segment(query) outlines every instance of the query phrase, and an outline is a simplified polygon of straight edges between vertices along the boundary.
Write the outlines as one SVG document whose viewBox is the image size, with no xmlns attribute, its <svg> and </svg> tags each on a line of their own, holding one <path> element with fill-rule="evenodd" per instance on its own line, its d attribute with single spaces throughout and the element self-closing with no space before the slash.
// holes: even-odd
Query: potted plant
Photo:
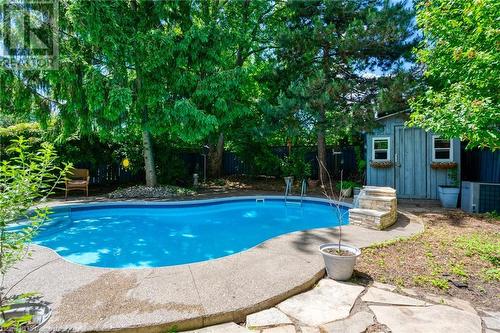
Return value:
<svg viewBox="0 0 500 333">
<path fill-rule="evenodd" d="M 312 179 L 308 179 L 308 184 L 309 188 L 316 188 L 318 186 L 319 182 L 319 180 Z"/>
<path fill-rule="evenodd" d="M 457 167 L 455 167 L 447 170 L 448 178 L 452 184 L 449 185 L 442 185 L 438 186 L 438 194 L 441 204 L 445 208 L 456 208 L 457 206 L 460 189 L 460 183 L 458 179 L 458 172 Z"/>
<path fill-rule="evenodd" d="M 342 197 L 347 198 L 347 197 L 351 197 L 353 189 L 354 188 L 359 186 L 357 183 L 350 181 L 341 182 L 343 181 L 339 182 L 336 185 L 337 190 L 341 193 Z"/>
<path fill-rule="evenodd" d="M 329 278 L 342 281 L 350 279 L 352 275 L 357 258 L 361 253 L 361 249 L 342 243 L 342 222 L 348 211 L 341 209 L 340 203 L 344 198 L 341 191 L 340 191 L 336 201 L 335 199 L 335 194 L 333 190 L 331 178 L 327 168 L 318 160 L 320 168 L 324 168 L 328 177 L 328 186 L 325 186 L 324 181 L 321 182 L 323 191 L 323 195 L 327 198 L 332 209 L 339 222 L 339 239 L 338 243 L 327 243 L 320 245 L 319 250 L 324 260 L 326 271 Z M 341 178 L 340 183 L 342 184 L 343 171 L 341 171 Z"/>
<path fill-rule="evenodd" d="M 26 140 L 22 138 L 13 141 L 12 146 L 7 150 L 15 156 L 0 165 L 0 234 L 1 240 L 0 257 L 0 326 L 3 332 L 20 332 L 36 330 L 46 322 L 50 316 L 51 312 L 47 305 L 39 302 L 35 293 L 26 293 L 19 295 L 11 295 L 12 288 L 20 282 L 15 283 L 9 288 L 3 287 L 4 275 L 29 253 L 29 244 L 38 231 L 43 222 L 48 218 L 49 208 L 38 208 L 30 210 L 35 204 L 46 199 L 67 172 L 71 166 L 67 165 L 62 169 L 56 166 L 56 155 L 53 146 L 43 143 L 39 151 L 31 152 Z"/>
</svg>

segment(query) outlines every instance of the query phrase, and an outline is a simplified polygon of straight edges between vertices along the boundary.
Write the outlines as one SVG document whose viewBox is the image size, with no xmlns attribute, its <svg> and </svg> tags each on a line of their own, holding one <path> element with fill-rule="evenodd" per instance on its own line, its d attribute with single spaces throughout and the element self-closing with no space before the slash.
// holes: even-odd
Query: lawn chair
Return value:
<svg viewBox="0 0 500 333">
<path fill-rule="evenodd" d="M 68 192 L 72 190 L 81 190 L 85 191 L 87 198 L 88 196 L 88 192 L 89 178 L 90 180 L 89 173 L 89 169 L 72 169 L 68 174 L 65 183 L 66 187 L 65 194 L 65 198 L 67 200 Z"/>
</svg>

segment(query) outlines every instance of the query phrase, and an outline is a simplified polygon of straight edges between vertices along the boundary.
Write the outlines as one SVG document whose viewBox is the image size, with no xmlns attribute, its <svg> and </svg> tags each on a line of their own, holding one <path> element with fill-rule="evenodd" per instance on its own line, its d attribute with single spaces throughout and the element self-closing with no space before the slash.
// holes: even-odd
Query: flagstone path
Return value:
<svg viewBox="0 0 500 333">
<path fill-rule="evenodd" d="M 430 295 L 422 295 L 411 289 L 401 290 L 393 286 L 375 282 L 367 287 L 347 282 L 339 282 L 324 278 L 310 291 L 291 297 L 272 308 L 249 315 L 244 324 L 228 323 L 191 331 L 191 333 L 328 333 L 391 333 L 489 333 L 500 332 L 500 313 L 481 309 L 476 310 L 466 301 L 446 296 Z"/>
</svg>

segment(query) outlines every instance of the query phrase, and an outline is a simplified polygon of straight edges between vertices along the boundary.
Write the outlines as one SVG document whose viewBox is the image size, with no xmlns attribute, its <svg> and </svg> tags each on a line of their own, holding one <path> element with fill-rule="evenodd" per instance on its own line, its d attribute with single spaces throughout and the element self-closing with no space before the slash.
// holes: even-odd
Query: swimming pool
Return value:
<svg viewBox="0 0 500 333">
<path fill-rule="evenodd" d="M 335 213 L 328 203 L 317 200 L 304 200 L 303 204 L 291 203 L 285 204 L 283 199 L 273 198 L 257 199 L 253 198 L 231 200 L 221 199 L 200 202 L 196 201 L 172 203 L 134 203 L 87 205 L 55 210 L 49 221 L 44 224 L 34 242 L 52 249 L 67 260 L 75 263 L 97 267 L 124 268 L 160 267 L 198 262 L 222 257 L 243 251 L 279 235 L 301 230 L 338 226 L 339 222 Z M 342 207 L 342 224 L 348 224 L 348 208 Z"/>
</svg>

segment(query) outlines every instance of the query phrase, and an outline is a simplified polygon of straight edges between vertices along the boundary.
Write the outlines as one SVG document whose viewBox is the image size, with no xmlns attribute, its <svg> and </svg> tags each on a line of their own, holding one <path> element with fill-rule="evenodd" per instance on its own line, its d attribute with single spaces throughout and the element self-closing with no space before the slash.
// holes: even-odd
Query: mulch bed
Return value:
<svg viewBox="0 0 500 333">
<path fill-rule="evenodd" d="M 369 276 L 374 280 L 395 285 L 404 288 L 411 288 L 425 292 L 432 292 L 436 294 L 445 294 L 467 300 L 477 307 L 500 310 L 500 282 L 498 274 L 500 255 L 500 222 L 497 217 L 491 216 L 467 214 L 457 210 L 453 211 L 436 210 L 426 213 L 418 213 L 425 226 L 425 231 L 421 234 L 408 239 L 383 244 L 364 249 L 356 265 L 357 273 L 361 276 Z M 471 250 L 470 245 L 474 248 L 486 244 L 490 244 L 490 259 L 486 259 L 481 255 Z"/>
</svg>

